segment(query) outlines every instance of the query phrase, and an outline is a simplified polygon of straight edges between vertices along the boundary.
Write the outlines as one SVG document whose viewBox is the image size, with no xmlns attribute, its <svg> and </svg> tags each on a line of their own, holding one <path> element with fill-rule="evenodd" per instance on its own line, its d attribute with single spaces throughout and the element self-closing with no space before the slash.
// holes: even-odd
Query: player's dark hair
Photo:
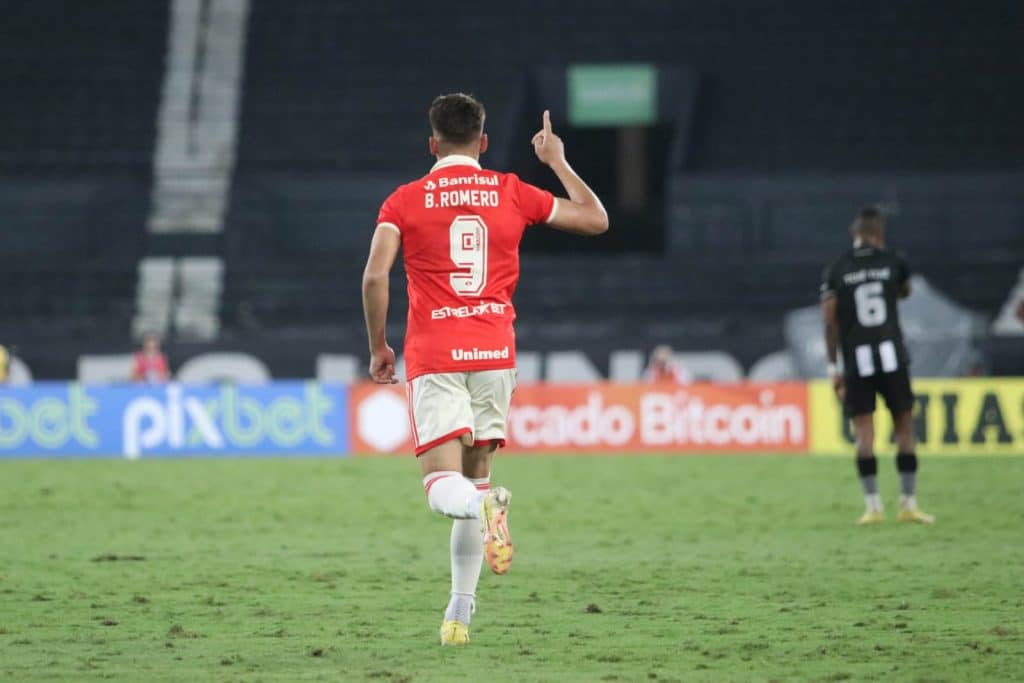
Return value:
<svg viewBox="0 0 1024 683">
<path fill-rule="evenodd" d="M 885 217 L 881 210 L 876 207 L 865 207 L 859 211 L 850 229 L 855 233 L 871 232 L 879 230 L 885 225 Z"/>
<path fill-rule="evenodd" d="M 472 143 L 482 135 L 486 113 L 483 105 L 471 95 L 460 93 L 452 93 L 439 96 L 432 102 L 429 111 L 429 121 L 435 136 L 442 142 L 454 145 L 463 145 Z"/>
<path fill-rule="evenodd" d="M 874 206 L 862 208 L 857 217 L 862 220 L 871 220 L 884 221 L 884 216 L 881 210 Z"/>
</svg>

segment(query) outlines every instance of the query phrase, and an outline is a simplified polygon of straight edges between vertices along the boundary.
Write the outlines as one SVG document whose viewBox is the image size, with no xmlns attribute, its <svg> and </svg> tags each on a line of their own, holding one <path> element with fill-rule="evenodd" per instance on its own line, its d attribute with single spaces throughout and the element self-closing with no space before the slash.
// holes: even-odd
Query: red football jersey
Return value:
<svg viewBox="0 0 1024 683">
<path fill-rule="evenodd" d="M 135 381 L 150 383 L 157 383 L 166 382 L 168 378 L 168 367 L 166 358 L 162 353 L 158 353 L 151 355 L 141 351 L 134 354 L 132 376 Z"/>
<path fill-rule="evenodd" d="M 513 295 L 519 276 L 519 245 L 526 226 L 553 220 L 557 205 L 552 194 L 520 180 L 516 175 L 484 170 L 474 158 L 454 154 L 440 159 L 425 177 L 400 187 L 385 200 L 376 223 L 399 231 L 408 285 L 409 310 L 404 349 L 408 381 L 422 374 L 513 368 L 515 364 Z"/>
</svg>

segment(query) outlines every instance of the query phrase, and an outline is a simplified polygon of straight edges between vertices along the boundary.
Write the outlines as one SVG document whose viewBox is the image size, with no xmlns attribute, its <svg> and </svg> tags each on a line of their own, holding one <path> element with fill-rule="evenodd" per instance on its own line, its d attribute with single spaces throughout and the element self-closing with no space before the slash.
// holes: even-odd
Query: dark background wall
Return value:
<svg viewBox="0 0 1024 683">
<path fill-rule="evenodd" d="M 909 0 L 900 1 L 728 0 L 685 2 L 643 0 L 627 3 L 600 1 L 489 3 L 483 6 L 447 1 L 412 6 L 405 2 L 343 3 L 302 0 L 287 3 L 255 2 L 250 35 L 243 126 L 242 165 L 419 171 L 423 168 L 426 105 L 436 94 L 453 90 L 472 90 L 488 104 L 493 124 L 505 126 L 527 71 L 539 66 L 592 61 L 643 61 L 690 65 L 702 75 L 696 151 L 689 170 L 850 170 L 1019 168 L 1024 150 L 1024 134 L 1016 123 L 1024 112 L 1024 59 L 1018 41 L 1024 10 L 1015 0 L 981 2 Z"/>
<path fill-rule="evenodd" d="M 526 238 L 519 341 L 533 350 L 643 348 L 664 340 L 684 349 L 725 348 L 746 362 L 781 346 L 781 314 L 812 302 L 822 264 L 846 243 L 845 226 L 862 203 L 883 202 L 892 211 L 892 239 L 947 295 L 985 315 L 996 313 L 1024 261 L 1024 168 L 1024 53 L 1020 46 L 1022 2 L 731 0 L 485 4 L 255 0 L 249 19 L 237 159 L 225 232 L 211 239 L 167 243 L 162 249 L 219 256 L 227 263 L 220 346 L 261 344 L 288 349 L 290 339 L 305 339 L 284 367 L 303 367 L 314 350 L 363 353 L 358 280 L 377 208 L 392 187 L 428 170 L 426 107 L 437 93 L 467 89 L 486 101 L 494 150 L 484 161 L 554 187 L 550 173 L 531 165 L 526 137 L 544 105 L 536 74 L 586 62 L 646 62 L 695 74 L 693 109 L 650 132 L 652 190 L 646 215 L 618 215 L 610 238 L 587 245 L 536 232 Z M 54 0 L 43 4 L 6 3 L 0 29 L 0 208 L 4 245 L 0 253 L 0 339 L 15 342 L 40 376 L 63 376 L 73 364 L 65 339 L 83 352 L 128 349 L 137 262 L 155 244 L 144 228 L 152 187 L 151 166 L 168 31 L 168 6 L 161 2 Z M 617 132 L 565 128 L 565 111 L 556 111 L 573 161 L 604 192 L 612 192 L 617 172 L 610 148 Z M 686 151 L 673 166 L 659 150 L 682 139 Z M 393 306 L 404 306 L 403 277 L 396 272 Z M 392 338 L 400 338 L 404 322 L 395 314 Z"/>
</svg>

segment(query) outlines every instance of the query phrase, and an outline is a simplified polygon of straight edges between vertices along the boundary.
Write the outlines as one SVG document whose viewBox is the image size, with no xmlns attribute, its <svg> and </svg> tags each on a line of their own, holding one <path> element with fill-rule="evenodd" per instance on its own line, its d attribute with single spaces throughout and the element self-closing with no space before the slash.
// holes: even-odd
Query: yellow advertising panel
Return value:
<svg viewBox="0 0 1024 683">
<path fill-rule="evenodd" d="M 919 379 L 912 381 L 916 400 L 914 419 L 919 454 L 947 454 L 978 455 L 991 454 L 1024 455 L 1024 378 L 966 378 L 962 379 Z M 852 431 L 828 380 L 809 381 L 810 449 L 812 454 L 848 455 L 853 453 Z M 880 396 L 876 408 L 876 449 L 879 454 L 891 452 L 892 421 Z"/>
</svg>

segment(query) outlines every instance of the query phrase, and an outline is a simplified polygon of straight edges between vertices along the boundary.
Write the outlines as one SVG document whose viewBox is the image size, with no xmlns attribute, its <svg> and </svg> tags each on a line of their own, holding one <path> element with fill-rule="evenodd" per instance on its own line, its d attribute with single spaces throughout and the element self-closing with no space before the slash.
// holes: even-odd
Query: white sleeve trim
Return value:
<svg viewBox="0 0 1024 683">
<path fill-rule="evenodd" d="M 557 197 L 553 197 L 553 205 L 551 211 L 549 215 L 545 221 L 545 223 L 550 224 L 554 220 L 556 216 L 558 211 L 559 201 Z"/>
<path fill-rule="evenodd" d="M 395 231 L 401 237 L 401 232 L 400 228 L 396 225 L 392 223 L 388 222 L 381 222 L 376 227 L 378 228 L 385 227 Z"/>
</svg>

